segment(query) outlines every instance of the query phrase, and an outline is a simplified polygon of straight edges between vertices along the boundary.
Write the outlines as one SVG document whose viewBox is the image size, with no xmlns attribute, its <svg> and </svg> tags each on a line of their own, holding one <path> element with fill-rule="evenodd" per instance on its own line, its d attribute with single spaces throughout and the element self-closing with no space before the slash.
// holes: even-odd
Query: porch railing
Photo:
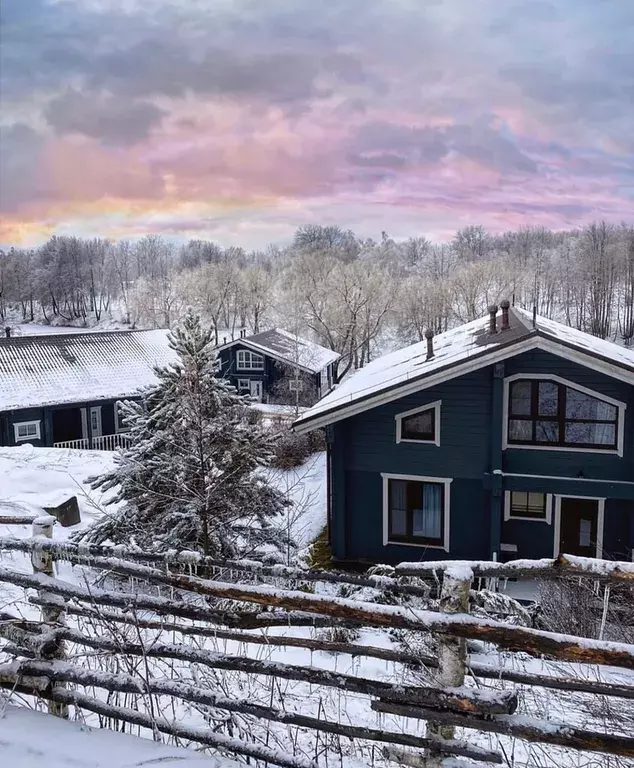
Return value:
<svg viewBox="0 0 634 768">
<path fill-rule="evenodd" d="M 68 441 L 56 442 L 53 445 L 58 448 L 113 451 L 120 447 L 127 447 L 130 437 L 126 434 L 116 434 L 97 436 L 93 436 L 92 439 L 86 438 Z"/>
</svg>

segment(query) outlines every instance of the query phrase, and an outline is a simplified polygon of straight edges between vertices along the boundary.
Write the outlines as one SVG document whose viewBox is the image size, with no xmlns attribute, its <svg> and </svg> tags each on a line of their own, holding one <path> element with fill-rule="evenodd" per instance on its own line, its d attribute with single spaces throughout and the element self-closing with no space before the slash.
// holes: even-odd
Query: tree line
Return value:
<svg viewBox="0 0 634 768">
<path fill-rule="evenodd" d="M 253 334 L 275 325 L 315 340 L 342 354 L 337 377 L 363 365 L 384 350 L 423 339 L 426 328 L 440 332 L 483 315 L 489 305 L 507 297 L 520 306 L 598 336 L 631 346 L 634 342 L 634 225 L 617 226 L 601 221 L 576 230 L 555 232 L 539 226 L 493 235 L 478 225 L 460 229 L 449 243 L 434 243 L 422 236 L 397 241 L 384 232 L 378 241 L 357 237 L 353 232 L 333 226 L 310 225 L 298 229 L 291 244 L 254 252 L 196 239 L 180 246 L 158 235 L 148 235 L 135 242 L 53 236 L 40 248 L 0 250 L 0 320 L 6 323 L 36 321 L 73 325 L 92 325 L 110 317 L 140 328 L 174 327 L 190 307 L 199 312 L 211 328 L 215 344 L 237 337 L 242 328 Z"/>
</svg>

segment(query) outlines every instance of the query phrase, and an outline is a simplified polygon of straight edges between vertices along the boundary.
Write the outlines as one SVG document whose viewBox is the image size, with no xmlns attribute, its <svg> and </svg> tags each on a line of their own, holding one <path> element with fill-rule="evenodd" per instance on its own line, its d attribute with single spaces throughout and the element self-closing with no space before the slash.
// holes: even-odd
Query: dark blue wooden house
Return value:
<svg viewBox="0 0 634 768">
<path fill-rule="evenodd" d="M 311 405 L 330 391 L 333 385 L 335 365 L 341 355 L 316 343 L 301 338 L 284 330 L 275 328 L 250 336 L 243 335 L 237 339 L 218 347 L 218 355 L 221 361 L 220 375 L 228 380 L 242 394 L 249 394 L 257 400 L 268 403 Z"/>
<path fill-rule="evenodd" d="M 343 383 L 294 423 L 298 432 L 325 426 L 328 440 L 329 532 L 334 556 L 343 561 L 397 562 L 424 559 L 502 559 L 552 557 L 560 553 L 631 560 L 634 552 L 634 351 L 502 303 L 501 316 L 496 308 L 486 317 L 373 361 Z"/>
<path fill-rule="evenodd" d="M 168 347 L 166 330 L 74 333 L 0 338 L 0 445 L 17 445 L 28 443 L 39 446 L 112 450 L 125 442 L 125 428 L 119 418 L 118 404 L 121 400 L 140 398 L 140 390 L 155 383 L 154 365 L 163 366 L 175 360 L 175 353 Z"/>
</svg>

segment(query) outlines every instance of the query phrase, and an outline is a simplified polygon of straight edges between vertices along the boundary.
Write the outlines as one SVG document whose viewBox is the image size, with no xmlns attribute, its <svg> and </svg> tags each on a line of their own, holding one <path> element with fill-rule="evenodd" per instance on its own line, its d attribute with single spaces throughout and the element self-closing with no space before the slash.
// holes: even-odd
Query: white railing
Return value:
<svg viewBox="0 0 634 768">
<path fill-rule="evenodd" d="M 56 442 L 52 445 L 57 448 L 78 449 L 89 450 L 91 449 L 96 450 L 113 451 L 120 447 L 128 447 L 130 439 L 127 434 L 110 434 L 112 435 L 95 436 L 91 439 L 85 438 L 70 441 Z"/>
<path fill-rule="evenodd" d="M 98 450 L 113 451 L 121 447 L 128 447 L 130 439 L 128 435 L 124 434 L 111 434 L 92 438 L 92 448 Z"/>
<path fill-rule="evenodd" d="M 89 449 L 89 441 L 86 437 L 82 439 L 72 440 L 68 441 L 56 442 L 52 445 L 58 448 L 81 449 Z"/>
</svg>

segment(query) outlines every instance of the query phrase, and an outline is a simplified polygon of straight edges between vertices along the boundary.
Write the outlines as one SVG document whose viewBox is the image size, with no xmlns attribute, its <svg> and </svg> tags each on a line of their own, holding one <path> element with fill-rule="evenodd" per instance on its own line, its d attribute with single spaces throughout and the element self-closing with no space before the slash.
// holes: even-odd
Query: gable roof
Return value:
<svg viewBox="0 0 634 768">
<path fill-rule="evenodd" d="M 319 373 L 329 364 L 339 359 L 340 354 L 318 344 L 302 338 L 282 329 L 274 328 L 251 336 L 240 338 L 219 347 L 220 351 L 236 345 L 243 345 L 291 365 L 296 365 L 311 373 Z"/>
<path fill-rule="evenodd" d="M 430 387 L 447 380 L 531 349 L 541 348 L 634 384 L 634 351 L 539 316 L 533 326 L 532 313 L 512 307 L 509 314 L 510 330 L 489 334 L 489 316 L 484 317 L 435 336 L 433 340 L 434 356 L 427 360 L 427 342 L 423 341 L 380 357 L 348 378 L 294 422 L 294 428 L 301 433 L 342 419 L 413 392 Z"/>
<path fill-rule="evenodd" d="M 139 389 L 156 384 L 153 366 L 164 366 L 176 360 L 176 353 L 169 348 L 165 329 L 146 331 L 123 331 L 25 336 L 0 339 L 0 411 L 69 403 L 76 403 L 130 397 L 138 393 Z"/>
</svg>

